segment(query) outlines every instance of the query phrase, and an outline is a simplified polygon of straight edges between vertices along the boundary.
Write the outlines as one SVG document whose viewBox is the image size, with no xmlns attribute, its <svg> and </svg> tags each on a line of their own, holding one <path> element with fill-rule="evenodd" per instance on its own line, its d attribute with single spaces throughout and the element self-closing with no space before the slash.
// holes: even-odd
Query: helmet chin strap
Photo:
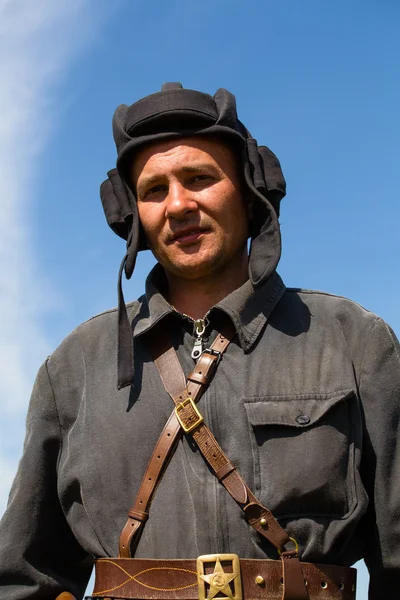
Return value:
<svg viewBox="0 0 400 600">
<path fill-rule="evenodd" d="M 118 278 L 118 329 L 117 352 L 117 363 L 118 373 L 117 386 L 119 390 L 132 384 L 134 375 L 134 360 L 133 337 L 130 323 L 124 298 L 122 286 L 122 279 L 125 267 L 128 259 L 129 253 L 127 252 L 122 261 L 120 266 Z"/>
</svg>

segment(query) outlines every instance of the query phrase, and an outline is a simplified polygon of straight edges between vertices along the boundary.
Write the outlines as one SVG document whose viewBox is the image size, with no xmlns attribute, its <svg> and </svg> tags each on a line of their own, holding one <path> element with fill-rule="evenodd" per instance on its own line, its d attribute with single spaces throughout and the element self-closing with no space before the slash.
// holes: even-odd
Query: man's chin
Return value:
<svg viewBox="0 0 400 600">
<path fill-rule="evenodd" d="M 213 270 L 213 265 L 215 261 L 210 258 L 204 258 L 195 260 L 195 256 L 191 255 L 193 260 L 176 261 L 160 261 L 160 262 L 168 274 L 174 277 L 190 280 L 204 279 L 212 275 Z"/>
</svg>

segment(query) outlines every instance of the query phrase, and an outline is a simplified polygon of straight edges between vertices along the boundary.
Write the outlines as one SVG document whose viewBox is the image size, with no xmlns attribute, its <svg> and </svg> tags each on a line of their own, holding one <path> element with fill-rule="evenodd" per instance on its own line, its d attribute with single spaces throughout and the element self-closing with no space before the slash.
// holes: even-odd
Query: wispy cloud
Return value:
<svg viewBox="0 0 400 600">
<path fill-rule="evenodd" d="M 72 61 L 93 36 L 96 28 L 87 0 L 75 0 L 71 2 L 57 2 L 53 0 L 0 0 L 0 247 L 0 472 L 0 515 L 3 511 L 21 446 L 23 419 L 36 370 L 50 350 L 42 324 L 44 310 L 49 308 L 51 288 L 35 259 L 30 215 L 35 167 L 49 137 L 57 117 L 55 100 L 58 87 Z"/>
</svg>

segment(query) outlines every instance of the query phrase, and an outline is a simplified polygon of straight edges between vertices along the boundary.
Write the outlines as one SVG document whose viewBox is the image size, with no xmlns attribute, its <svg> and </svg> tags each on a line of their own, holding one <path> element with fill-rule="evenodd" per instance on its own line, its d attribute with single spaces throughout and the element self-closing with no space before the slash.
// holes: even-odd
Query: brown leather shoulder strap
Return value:
<svg viewBox="0 0 400 600">
<path fill-rule="evenodd" d="M 134 537 L 137 542 L 140 534 L 149 515 L 149 509 L 154 492 L 164 469 L 182 432 L 181 427 L 176 417 L 175 411 L 173 411 L 166 424 L 160 436 L 149 461 L 133 506 L 128 513 L 128 519 L 121 533 L 119 543 L 119 558 L 130 558 Z"/>
<path fill-rule="evenodd" d="M 159 355 L 153 354 L 155 362 L 166 390 L 172 398 L 176 406 L 175 413 L 185 433 L 191 434 L 203 456 L 212 469 L 219 480 L 243 511 L 248 522 L 254 529 L 273 544 L 281 553 L 283 589 L 282 594 L 282 600 L 308 600 L 309 598 L 298 554 L 297 542 L 296 549 L 284 549 L 291 539 L 283 528 L 278 523 L 269 509 L 263 506 L 257 499 L 248 487 L 234 466 L 226 456 L 213 435 L 206 425 L 195 403 L 219 362 L 221 354 L 210 349 L 203 352 L 198 361 L 193 372 L 189 375 L 185 389 L 176 395 L 175 379 L 182 373 L 182 369 L 177 358 L 174 362 L 169 358 L 168 363 Z M 218 336 L 214 343 L 224 351 L 229 343 L 228 337 Z M 170 347 L 168 351 L 169 356 L 174 350 Z M 169 381 L 174 381 L 173 385 L 169 386 Z M 167 363 L 169 372 L 164 369 Z"/>
<path fill-rule="evenodd" d="M 158 369 L 165 388 L 175 403 L 175 409 L 165 426 L 150 460 L 134 505 L 128 513 L 128 520 L 121 534 L 120 541 L 120 557 L 131 557 L 131 544 L 134 537 L 138 539 L 141 530 L 148 516 L 148 509 L 158 482 L 182 430 L 192 435 L 202 454 L 220 481 L 242 509 L 249 524 L 280 550 L 291 540 L 273 516 L 271 512 L 258 501 L 222 450 L 204 421 L 195 404 L 209 382 L 234 333 L 232 324 L 227 332 L 218 335 L 212 346 L 201 355 L 185 386 L 183 372 L 173 348 L 166 346 L 166 341 L 153 341 L 150 345 L 155 363 Z M 284 550 L 281 556 L 283 581 L 282 600 L 305 600 L 309 599 L 297 550 Z"/>
<path fill-rule="evenodd" d="M 222 355 L 234 334 L 233 326 L 219 334 L 207 352 L 200 356 L 193 371 L 189 376 L 187 388 L 184 375 L 174 349 L 168 345 L 166 336 L 148 336 L 149 344 L 151 348 L 154 361 L 158 369 L 165 388 L 175 402 L 176 407 L 167 422 L 157 442 L 146 469 L 134 504 L 128 513 L 128 519 L 121 533 L 119 543 L 119 558 L 130 558 L 132 546 L 137 542 L 144 525 L 149 515 L 149 508 L 157 485 L 182 433 L 182 425 L 180 419 L 181 411 L 185 412 L 185 399 L 190 398 L 194 401 L 198 400 L 205 387 L 209 382 Z M 196 424 L 196 413 L 190 424 Z"/>
<path fill-rule="evenodd" d="M 288 535 L 275 519 L 270 511 L 257 500 L 234 466 L 224 453 L 213 435 L 205 423 L 195 404 L 202 387 L 209 378 L 210 371 L 214 369 L 219 359 L 219 353 L 225 350 L 233 333 L 231 329 L 231 333 L 218 336 L 210 350 L 203 352 L 198 361 L 193 372 L 189 374 L 186 386 L 180 393 L 176 394 L 176 380 L 182 380 L 182 370 L 173 348 L 168 348 L 164 355 L 159 353 L 159 347 L 151 348 L 156 366 L 167 391 L 172 398 L 176 407 L 175 411 L 178 419 L 184 431 L 191 434 L 203 456 L 212 469 L 219 480 L 243 511 L 249 524 L 272 543 L 277 549 L 282 550 L 290 539 Z M 175 354 L 176 360 L 171 359 L 171 353 Z"/>
</svg>

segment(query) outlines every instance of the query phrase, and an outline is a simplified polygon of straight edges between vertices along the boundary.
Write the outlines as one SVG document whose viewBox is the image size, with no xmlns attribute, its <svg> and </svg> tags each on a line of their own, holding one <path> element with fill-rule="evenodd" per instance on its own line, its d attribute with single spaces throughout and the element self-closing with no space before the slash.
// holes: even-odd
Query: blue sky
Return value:
<svg viewBox="0 0 400 600">
<path fill-rule="evenodd" d="M 400 7 L 396 0 L 364 0 L 325 2 L 318 0 L 259 0 L 204 0 L 200 3 L 180 0 L 59 1 L 37 0 L 33 3 L 18 1 L 0 3 L 0 183 L 1 198 L 0 235 L 1 294 L 0 361 L 1 422 L 0 427 L 0 513 L 22 448 L 25 412 L 34 376 L 41 362 L 72 328 L 92 315 L 116 304 L 116 275 L 125 245 L 107 229 L 98 194 L 99 185 L 115 162 L 110 119 L 118 103 L 129 104 L 144 95 L 158 91 L 164 81 L 181 81 L 184 86 L 212 93 L 224 86 L 237 96 L 239 116 L 259 142 L 268 145 L 279 156 L 288 184 L 288 194 L 282 204 L 283 255 L 279 270 L 288 286 L 320 289 L 349 297 L 385 318 L 400 335 L 398 262 L 400 99 L 399 69 L 400 41 L 398 34 Z M 140 259 L 132 281 L 125 288 L 127 298 L 141 294 L 152 259 L 146 252 Z M 361 575 L 360 600 L 365 598 L 365 575 Z"/>
</svg>

